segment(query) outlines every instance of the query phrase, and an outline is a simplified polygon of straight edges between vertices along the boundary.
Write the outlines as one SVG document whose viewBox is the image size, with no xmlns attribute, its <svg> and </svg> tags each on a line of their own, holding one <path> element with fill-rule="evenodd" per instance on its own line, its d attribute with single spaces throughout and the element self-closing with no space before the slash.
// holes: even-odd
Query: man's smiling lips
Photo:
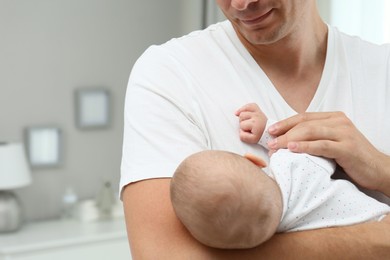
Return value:
<svg viewBox="0 0 390 260">
<path fill-rule="evenodd" d="M 251 19 L 240 19 L 240 21 L 244 24 L 249 26 L 254 25 L 256 25 L 260 23 L 270 16 L 273 10 L 274 9 L 272 9 L 267 12 L 255 18 Z"/>
</svg>

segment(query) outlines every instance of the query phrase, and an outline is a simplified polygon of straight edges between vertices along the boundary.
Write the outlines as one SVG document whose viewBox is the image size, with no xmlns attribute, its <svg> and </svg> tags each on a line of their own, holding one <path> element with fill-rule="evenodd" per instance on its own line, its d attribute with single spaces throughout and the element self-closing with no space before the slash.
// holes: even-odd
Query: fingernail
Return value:
<svg viewBox="0 0 390 260">
<path fill-rule="evenodd" d="M 277 145 L 277 139 L 274 139 L 268 142 L 268 147 L 272 149 L 275 149 Z"/>
<path fill-rule="evenodd" d="M 275 125 L 271 125 L 268 129 L 268 131 L 271 135 L 274 131 L 275 133 L 278 127 L 277 126 L 277 124 L 273 124 Z"/>
<path fill-rule="evenodd" d="M 296 151 L 298 148 L 298 144 L 295 142 L 290 142 L 287 144 L 287 148 L 292 151 Z"/>
</svg>

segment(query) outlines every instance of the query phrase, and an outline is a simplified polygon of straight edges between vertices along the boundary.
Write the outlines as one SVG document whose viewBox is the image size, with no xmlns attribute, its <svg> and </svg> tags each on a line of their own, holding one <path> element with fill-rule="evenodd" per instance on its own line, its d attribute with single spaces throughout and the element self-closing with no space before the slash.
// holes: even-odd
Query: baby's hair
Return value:
<svg viewBox="0 0 390 260">
<path fill-rule="evenodd" d="M 222 202 L 228 200 L 227 195 L 218 194 L 219 191 L 224 191 L 228 188 L 232 193 L 239 192 L 244 188 L 240 186 L 244 184 L 237 177 L 237 171 L 246 171 L 243 168 L 243 160 L 247 162 L 247 167 L 257 167 L 245 159 L 240 155 L 225 151 L 204 151 L 202 152 L 196 153 L 186 158 L 177 168 L 171 183 L 171 200 L 178 204 L 182 204 L 182 207 L 192 211 L 189 206 L 188 202 L 195 203 L 202 203 L 206 206 L 216 198 L 218 198 Z M 205 195 L 203 196 L 194 196 L 195 193 Z M 209 188 L 213 186 L 213 190 Z M 180 185 L 175 185 L 176 182 Z"/>
<path fill-rule="evenodd" d="M 268 179 L 264 174 L 259 167 L 240 155 L 224 151 L 203 151 L 192 155 L 186 158 L 179 166 L 176 170 L 171 183 L 171 198 L 174 209 L 179 218 L 195 238 L 208 245 L 222 248 L 227 242 L 218 245 L 219 241 L 227 241 L 231 238 L 232 242 L 238 236 L 245 236 L 249 229 L 245 223 L 245 227 L 230 225 L 230 223 L 238 223 L 237 218 L 241 213 L 248 211 L 248 205 L 256 205 L 253 211 L 256 211 L 262 203 L 262 200 L 267 201 L 273 200 L 268 198 L 262 198 L 264 192 L 269 186 L 262 187 L 262 181 L 259 182 L 260 175 Z M 211 238 L 212 234 L 224 234 L 224 238 Z M 258 214 L 256 221 L 260 221 L 264 216 Z M 234 247 L 240 248 L 240 245 L 233 244 Z M 249 197 L 251 201 L 246 201 Z"/>
</svg>

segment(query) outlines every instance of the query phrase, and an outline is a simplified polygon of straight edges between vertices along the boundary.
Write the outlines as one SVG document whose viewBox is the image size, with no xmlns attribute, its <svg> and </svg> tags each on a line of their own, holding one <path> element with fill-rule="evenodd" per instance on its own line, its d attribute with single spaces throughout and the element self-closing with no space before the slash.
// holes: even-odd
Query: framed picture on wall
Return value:
<svg viewBox="0 0 390 260">
<path fill-rule="evenodd" d="M 61 142 L 62 144 L 61 137 L 62 134 L 60 129 L 56 127 L 49 127 L 43 126 L 41 127 L 28 127 L 26 130 L 26 145 L 27 153 L 30 163 L 31 167 L 49 167 L 58 166 L 61 161 Z"/>
<path fill-rule="evenodd" d="M 109 91 L 105 89 L 86 88 L 76 90 L 75 94 L 75 98 L 76 124 L 79 128 L 84 129 L 104 128 L 109 126 L 110 122 L 110 96 Z"/>
</svg>

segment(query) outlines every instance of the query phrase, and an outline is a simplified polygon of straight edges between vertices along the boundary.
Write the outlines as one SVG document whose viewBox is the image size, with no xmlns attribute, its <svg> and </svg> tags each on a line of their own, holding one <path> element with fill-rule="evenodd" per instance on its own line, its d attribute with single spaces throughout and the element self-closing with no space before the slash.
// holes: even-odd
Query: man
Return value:
<svg viewBox="0 0 390 260">
<path fill-rule="evenodd" d="M 178 164 L 187 156 L 198 151 L 210 149 L 226 150 L 241 154 L 249 152 L 263 157 L 267 156 L 266 150 L 258 146 L 245 144 L 239 140 L 237 119 L 234 114 L 236 108 L 248 103 L 259 103 L 267 116 L 277 119 L 288 118 L 271 127 L 270 133 L 278 137 L 269 145 L 272 150 L 286 147 L 295 152 L 304 152 L 334 159 L 356 183 L 367 188 L 390 196 L 390 141 L 386 137 L 390 129 L 390 121 L 385 117 L 390 111 L 390 106 L 386 104 L 390 98 L 390 51 L 388 46 L 378 47 L 347 36 L 326 25 L 319 16 L 315 0 L 217 0 L 218 4 L 230 22 L 225 22 L 147 50 L 134 67 L 130 78 L 126 101 L 125 126 L 121 185 L 130 245 L 134 259 L 269 259 L 308 258 L 384 258 L 390 255 L 390 220 L 388 216 L 382 221 L 347 227 L 290 233 L 276 235 L 263 245 L 252 250 L 227 251 L 208 248 L 195 241 L 175 216 L 169 197 L 170 178 Z"/>
</svg>

